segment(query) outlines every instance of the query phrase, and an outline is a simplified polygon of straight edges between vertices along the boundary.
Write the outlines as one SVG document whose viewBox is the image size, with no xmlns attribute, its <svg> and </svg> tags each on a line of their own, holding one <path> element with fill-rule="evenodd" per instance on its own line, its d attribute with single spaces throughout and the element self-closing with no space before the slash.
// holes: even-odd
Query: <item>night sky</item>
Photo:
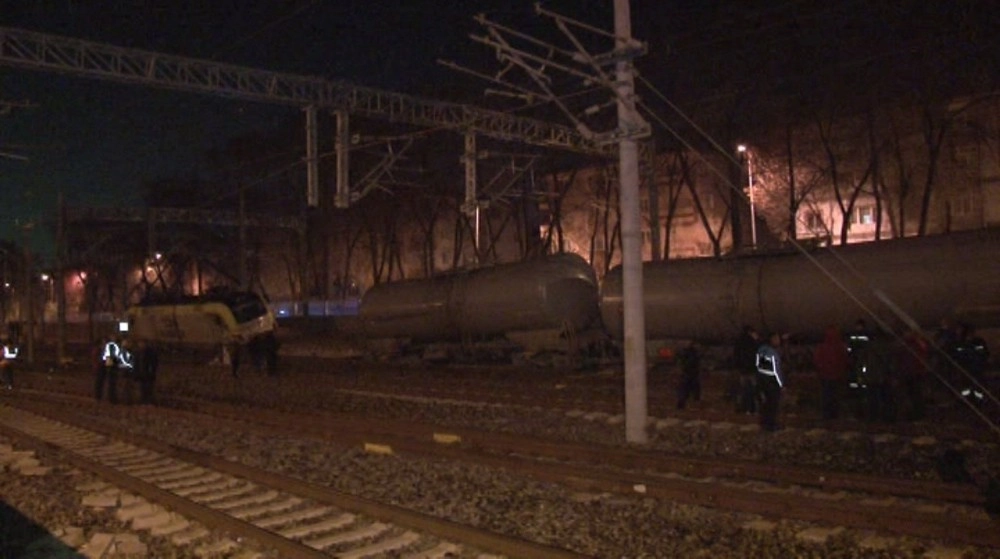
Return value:
<svg viewBox="0 0 1000 559">
<path fill-rule="evenodd" d="M 482 85 L 436 64 L 436 58 L 461 59 L 472 46 L 467 34 L 480 28 L 471 18 L 480 11 L 498 19 L 531 21 L 532 1 L 371 0 L 199 1 L 131 1 L 13 0 L 0 2 L 0 25 L 111 44 L 284 72 L 341 79 L 364 85 L 430 96 L 433 84 L 459 80 L 481 91 Z M 0 151 L 27 159 L 0 157 L 0 188 L 6 200 L 0 211 L 0 237 L 15 238 L 17 224 L 51 218 L 60 190 L 69 205 L 104 206 L 135 206 L 142 202 L 142 182 L 172 177 L 191 178 L 203 175 L 205 152 L 239 134 L 267 130 L 296 117 L 295 109 L 11 68 L 0 66 L 0 100 L 32 105 L 0 117 Z M 609 2 L 571 1 L 577 11 L 610 14 Z M 33 233 L 35 247 L 48 252 L 47 234 L 42 229 Z"/>
<path fill-rule="evenodd" d="M 158 1 L 0 0 L 0 25 L 135 48 L 278 71 L 341 79 L 369 86 L 439 98 L 459 90 L 478 95 L 487 85 L 436 64 L 439 57 L 494 71 L 499 69 L 488 51 L 467 37 L 483 31 L 471 18 L 481 12 L 496 20 L 538 36 L 551 31 L 551 24 L 533 15 L 534 0 L 162 0 Z M 203 177 L 207 151 L 240 134 L 273 129 L 296 117 L 296 109 L 30 71 L 0 66 L 0 101 L 31 104 L 0 116 L 0 152 L 28 158 L 0 157 L 0 191 L 6 197 L 0 211 L 0 238 L 15 238 L 18 224 L 52 219 L 59 191 L 74 206 L 135 206 L 142 202 L 142 185 L 158 179 Z M 868 56 L 900 68 L 950 37 L 953 29 L 975 21 L 995 33 L 994 2 L 899 2 L 907 6 L 943 5 L 917 13 L 865 0 L 743 0 L 632 0 L 634 33 L 651 46 L 639 67 L 676 101 L 695 106 L 735 91 L 722 82 L 760 89 L 762 74 L 770 88 L 801 87 L 818 76 L 869 67 Z M 604 28 L 612 28 L 612 0 L 554 0 L 543 6 Z M 35 227 L 31 245 L 45 254 L 50 246 L 43 227 Z M 977 53 L 984 47 L 974 41 L 962 47 Z M 746 70 L 743 83 L 733 78 L 737 69 Z"/>
</svg>

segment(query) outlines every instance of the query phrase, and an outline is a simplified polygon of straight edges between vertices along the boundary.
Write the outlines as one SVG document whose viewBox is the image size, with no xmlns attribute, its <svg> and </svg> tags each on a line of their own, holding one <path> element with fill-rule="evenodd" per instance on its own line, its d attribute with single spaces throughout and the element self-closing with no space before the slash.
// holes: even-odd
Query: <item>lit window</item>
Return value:
<svg viewBox="0 0 1000 559">
<path fill-rule="evenodd" d="M 822 214 L 819 211 L 814 210 L 807 212 L 806 219 L 806 224 L 808 229 L 813 230 L 820 230 L 825 228 L 825 225 Z"/>
<path fill-rule="evenodd" d="M 958 196 L 952 202 L 952 214 L 957 217 L 974 215 L 976 208 L 976 201 L 974 195 L 969 193 Z"/>
<path fill-rule="evenodd" d="M 862 205 L 857 207 L 856 206 L 853 223 L 860 225 L 872 225 L 875 221 L 875 217 L 874 206 L 870 205 Z"/>
</svg>

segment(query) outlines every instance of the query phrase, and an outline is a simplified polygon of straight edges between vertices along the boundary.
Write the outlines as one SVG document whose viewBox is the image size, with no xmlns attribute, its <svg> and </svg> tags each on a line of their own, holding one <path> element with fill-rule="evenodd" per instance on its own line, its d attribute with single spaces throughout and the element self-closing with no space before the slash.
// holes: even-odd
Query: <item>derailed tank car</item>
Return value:
<svg viewBox="0 0 1000 559">
<path fill-rule="evenodd" d="M 528 261 L 452 273 L 429 279 L 411 280 L 377 285 L 363 295 L 359 313 L 365 337 L 370 340 L 391 340 L 399 343 L 426 346 L 430 343 L 450 342 L 465 347 L 493 342 L 508 342 L 497 347 L 517 348 L 529 352 L 551 349 L 573 351 L 579 335 L 599 326 L 598 284 L 593 269 L 583 258 L 572 254 L 561 254 Z"/>
<path fill-rule="evenodd" d="M 986 230 L 937 236 L 903 239 L 811 250 L 808 257 L 799 252 L 718 259 L 707 258 L 644 264 L 644 298 L 647 339 L 694 339 L 723 341 L 732 337 L 746 323 L 766 330 L 818 335 L 826 325 L 848 326 L 858 318 L 870 319 L 859 303 L 891 321 L 892 312 L 885 302 L 890 301 L 924 327 L 934 327 L 946 316 L 985 327 L 1000 326 L 1000 230 Z M 602 286 L 602 315 L 605 324 L 614 337 L 622 337 L 622 269 L 616 268 L 607 275 Z M 828 273 L 851 293 L 857 302 L 836 285 Z"/>
</svg>

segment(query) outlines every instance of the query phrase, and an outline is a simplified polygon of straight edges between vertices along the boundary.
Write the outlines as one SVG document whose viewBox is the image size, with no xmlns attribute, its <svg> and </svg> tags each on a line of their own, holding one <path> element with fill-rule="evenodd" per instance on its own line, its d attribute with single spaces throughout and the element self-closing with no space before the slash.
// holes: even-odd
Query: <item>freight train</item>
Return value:
<svg viewBox="0 0 1000 559">
<path fill-rule="evenodd" d="M 720 259 L 695 259 L 645 264 L 644 268 L 646 328 L 649 339 L 692 338 L 710 341 L 730 338 L 744 324 L 755 325 L 762 330 L 819 335 L 827 325 L 847 326 L 859 318 L 874 322 L 866 309 L 874 312 L 885 324 L 898 325 L 900 311 L 922 328 L 935 328 L 945 316 L 984 328 L 1000 326 L 1000 230 L 995 229 L 928 237 L 908 238 L 822 249 Z M 605 277 L 601 295 L 602 317 L 611 335 L 621 336 L 621 270 L 614 270 Z"/>
<path fill-rule="evenodd" d="M 696 339 L 709 342 L 730 341 L 745 323 L 764 330 L 817 336 L 827 325 L 850 326 L 857 318 L 898 326 L 901 322 L 933 329 L 945 316 L 984 328 L 1000 326 L 1000 230 L 993 229 L 930 237 L 910 238 L 809 250 L 645 263 L 643 268 L 646 335 L 649 340 Z M 501 339 L 526 350 L 557 349 L 574 352 L 592 348 L 602 332 L 612 342 L 622 338 L 622 285 L 620 268 L 612 269 L 599 285 L 591 267 L 577 255 L 562 254 L 525 262 L 456 273 L 430 279 L 381 284 L 366 292 L 360 306 L 361 326 L 368 340 L 393 340 L 400 344 L 458 343 L 466 347 L 473 343 Z"/>
</svg>

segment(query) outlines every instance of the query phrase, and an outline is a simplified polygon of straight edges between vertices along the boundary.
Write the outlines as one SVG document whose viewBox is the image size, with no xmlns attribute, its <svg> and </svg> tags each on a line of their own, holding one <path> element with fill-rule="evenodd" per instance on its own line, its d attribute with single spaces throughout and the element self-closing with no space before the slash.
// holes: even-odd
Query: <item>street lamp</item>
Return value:
<svg viewBox="0 0 1000 559">
<path fill-rule="evenodd" d="M 746 145 L 741 144 L 737 146 L 737 151 L 745 156 L 747 165 L 748 185 L 748 193 L 750 209 L 751 237 L 752 247 L 756 250 L 757 240 L 756 229 L 754 185 L 753 175 L 752 158 L 751 153 Z"/>
</svg>

